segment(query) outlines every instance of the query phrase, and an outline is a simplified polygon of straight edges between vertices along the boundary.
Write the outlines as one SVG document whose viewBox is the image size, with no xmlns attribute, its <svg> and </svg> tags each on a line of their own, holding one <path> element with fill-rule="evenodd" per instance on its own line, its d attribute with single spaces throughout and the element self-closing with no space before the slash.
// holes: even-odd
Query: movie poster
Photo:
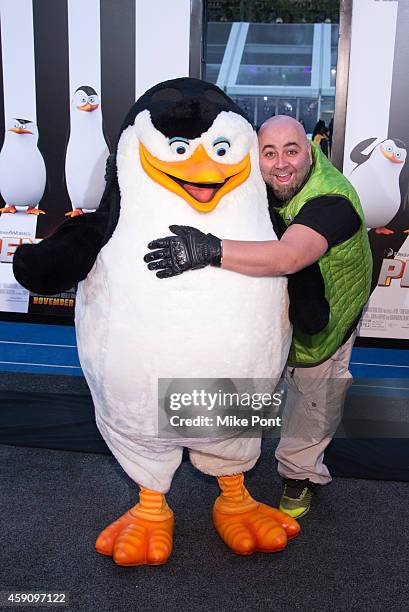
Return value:
<svg viewBox="0 0 409 612">
<path fill-rule="evenodd" d="M 361 0 L 352 4 L 352 26 L 346 121 L 343 171 L 355 187 L 360 197 L 365 215 L 374 262 L 374 289 L 360 323 L 359 332 L 361 336 L 382 338 L 409 339 L 409 161 L 408 157 L 409 137 L 409 114 L 407 109 L 409 98 L 409 81 L 406 68 L 409 64 L 409 3 L 403 0 Z"/>
<path fill-rule="evenodd" d="M 27 321 L 47 317 L 72 320 L 75 306 L 75 288 L 63 294 L 48 296 L 30 294 L 15 281 L 12 271 L 12 257 L 19 244 L 36 242 L 46 237 L 67 219 L 84 214 L 90 214 L 98 208 L 105 185 L 105 169 L 107 156 L 114 150 L 122 121 L 130 107 L 145 89 L 162 80 L 189 75 L 190 0 L 179 0 L 171 5 L 165 0 L 86 0 L 63 0 L 46 2 L 35 0 L 0 0 L 1 49 L 0 68 L 0 170 L 0 313 L 11 313 L 28 314 Z M 169 39 L 169 48 L 165 54 L 167 34 L 172 27 L 178 29 L 179 37 Z M 148 23 L 155 23 L 155 29 L 147 28 Z"/>
</svg>

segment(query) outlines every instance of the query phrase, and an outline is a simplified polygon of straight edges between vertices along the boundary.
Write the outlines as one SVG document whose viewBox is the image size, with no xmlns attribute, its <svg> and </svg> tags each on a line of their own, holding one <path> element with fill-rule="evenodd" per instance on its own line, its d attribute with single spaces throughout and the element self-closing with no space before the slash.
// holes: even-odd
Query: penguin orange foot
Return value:
<svg viewBox="0 0 409 612">
<path fill-rule="evenodd" d="M 213 508 L 213 521 L 218 534 L 230 549 L 237 554 L 244 555 L 249 555 L 255 552 L 274 552 L 282 550 L 286 547 L 288 540 L 298 535 L 300 528 L 298 522 L 285 514 L 253 499 L 245 487 L 243 474 L 231 476 L 219 477 L 218 482 L 221 489 L 221 495 L 217 498 Z"/>
<path fill-rule="evenodd" d="M 30 207 L 26 209 L 26 214 L 32 214 L 37 216 L 42 214 L 46 214 L 45 211 L 42 210 L 38 208 L 34 208 Z"/>
<path fill-rule="evenodd" d="M 6 205 L 5 207 L 1 208 L 0 207 L 0 212 L 3 213 L 16 213 L 17 211 L 16 207 L 13 205 Z"/>
<path fill-rule="evenodd" d="M 70 212 L 65 213 L 65 216 L 72 218 L 76 217 L 77 216 L 83 215 L 84 213 L 82 209 L 78 208 L 79 209 L 75 209 L 72 211 L 68 211 Z"/>
<path fill-rule="evenodd" d="M 96 550 L 102 554 L 112 556 L 116 564 L 123 566 L 154 565 L 161 565 L 167 561 L 172 551 L 173 543 L 173 537 L 174 519 L 172 510 L 168 506 L 164 495 L 141 487 L 139 503 L 101 532 L 96 542 Z"/>
</svg>

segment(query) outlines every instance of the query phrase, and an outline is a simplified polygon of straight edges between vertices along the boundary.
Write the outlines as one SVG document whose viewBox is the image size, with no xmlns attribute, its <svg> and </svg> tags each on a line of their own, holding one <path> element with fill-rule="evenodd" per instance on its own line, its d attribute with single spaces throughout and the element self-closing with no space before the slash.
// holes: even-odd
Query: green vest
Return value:
<svg viewBox="0 0 409 612">
<path fill-rule="evenodd" d="M 316 146 L 312 143 L 313 165 L 309 178 L 298 193 L 282 207 L 274 209 L 288 226 L 306 203 L 315 198 L 332 194 L 344 197 L 349 200 L 362 221 L 361 228 L 349 239 L 338 245 L 331 248 L 319 259 L 318 264 L 325 284 L 325 296 L 330 308 L 329 322 L 323 330 L 313 335 L 307 335 L 294 328 L 293 339 L 288 361 L 290 366 L 313 366 L 324 362 L 340 347 L 345 336 L 369 298 L 372 273 L 372 258 L 362 208 L 357 194 L 350 182 L 336 169 Z"/>
</svg>

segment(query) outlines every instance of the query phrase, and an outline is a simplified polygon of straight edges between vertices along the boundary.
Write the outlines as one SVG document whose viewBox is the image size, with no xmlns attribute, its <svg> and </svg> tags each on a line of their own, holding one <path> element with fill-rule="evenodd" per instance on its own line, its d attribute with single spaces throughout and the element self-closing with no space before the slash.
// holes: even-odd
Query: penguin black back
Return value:
<svg viewBox="0 0 409 612">
<path fill-rule="evenodd" d="M 144 110 L 149 110 L 154 127 L 167 137 L 182 136 L 189 139 L 193 139 L 198 137 L 209 129 L 215 119 L 221 111 L 231 111 L 249 120 L 243 110 L 236 104 L 218 87 L 210 83 L 196 79 L 186 77 L 166 81 L 153 87 L 143 94 L 130 110 L 123 123 L 121 133 L 129 126 L 133 124 L 136 116 Z"/>
</svg>

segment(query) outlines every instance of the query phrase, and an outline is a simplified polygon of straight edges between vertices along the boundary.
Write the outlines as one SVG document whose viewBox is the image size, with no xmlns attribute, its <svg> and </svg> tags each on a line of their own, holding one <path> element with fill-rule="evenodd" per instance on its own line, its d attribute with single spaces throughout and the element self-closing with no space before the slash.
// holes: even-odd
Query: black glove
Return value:
<svg viewBox="0 0 409 612">
<path fill-rule="evenodd" d="M 151 270 L 159 270 L 156 274 L 158 278 L 166 278 L 180 274 L 188 270 L 202 268 L 208 265 L 217 266 L 221 266 L 222 252 L 222 243 L 220 239 L 210 234 L 206 234 L 195 228 L 187 226 L 172 225 L 168 228 L 176 235 L 154 240 L 148 244 L 148 249 L 158 249 L 144 256 L 144 262 L 150 262 L 147 267 Z"/>
</svg>

